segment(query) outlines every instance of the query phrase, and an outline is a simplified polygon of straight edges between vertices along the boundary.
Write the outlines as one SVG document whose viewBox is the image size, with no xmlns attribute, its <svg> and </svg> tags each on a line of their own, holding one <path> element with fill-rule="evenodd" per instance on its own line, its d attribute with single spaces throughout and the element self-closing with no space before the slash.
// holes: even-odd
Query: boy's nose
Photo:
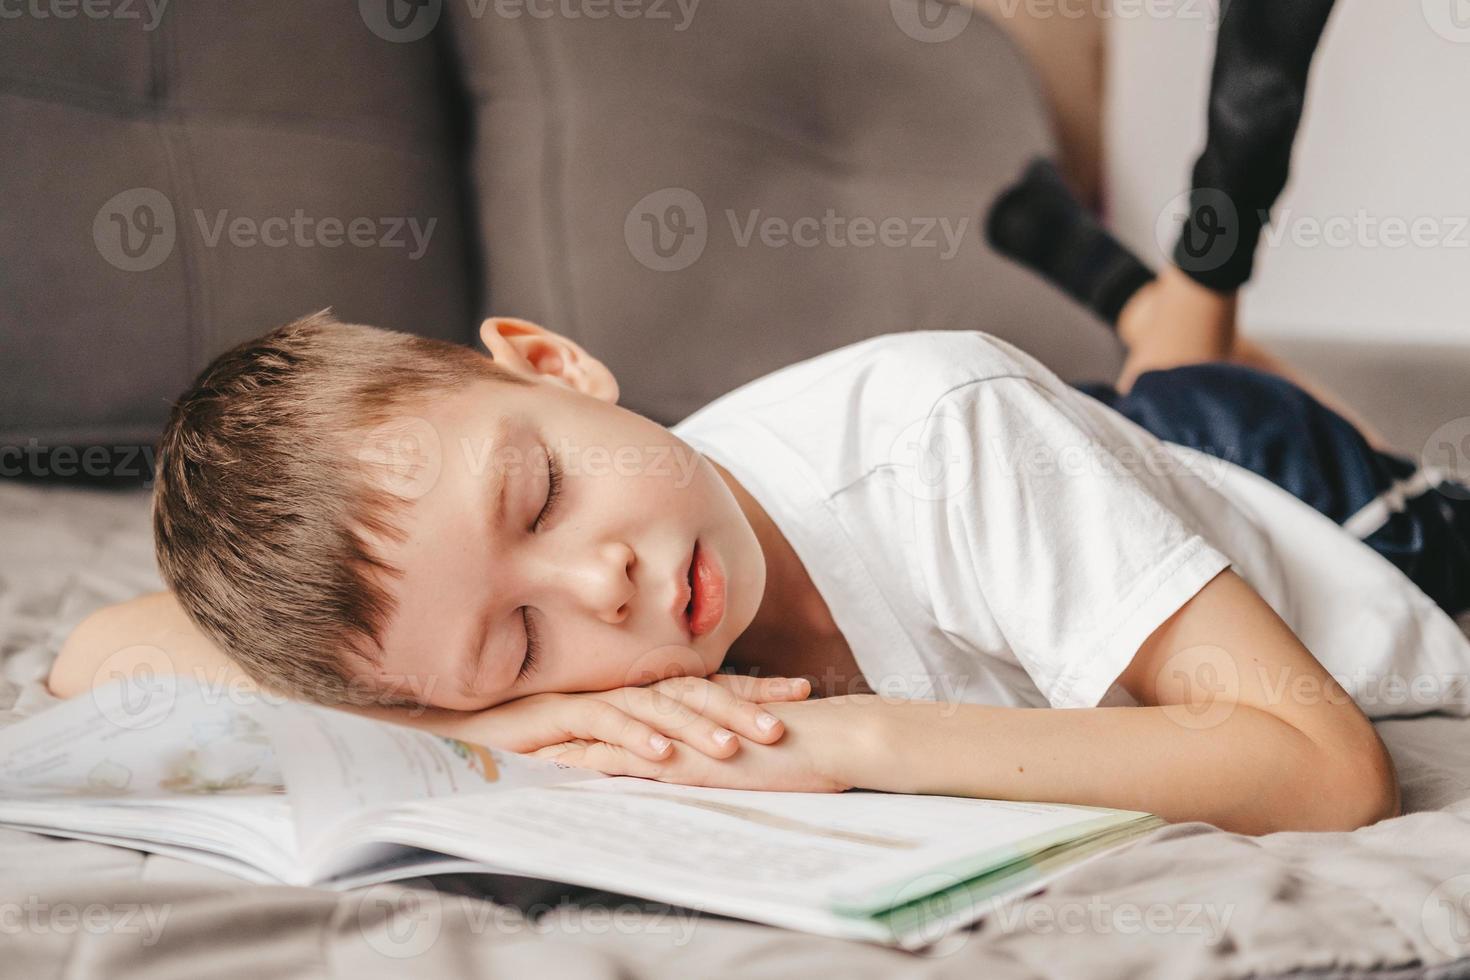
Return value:
<svg viewBox="0 0 1470 980">
<path fill-rule="evenodd" d="M 600 619 L 611 624 L 622 623 L 631 613 L 631 601 L 637 590 L 633 575 L 635 556 L 631 548 L 623 542 L 608 542 L 597 546 L 575 566 L 573 588 L 580 602 Z"/>
</svg>

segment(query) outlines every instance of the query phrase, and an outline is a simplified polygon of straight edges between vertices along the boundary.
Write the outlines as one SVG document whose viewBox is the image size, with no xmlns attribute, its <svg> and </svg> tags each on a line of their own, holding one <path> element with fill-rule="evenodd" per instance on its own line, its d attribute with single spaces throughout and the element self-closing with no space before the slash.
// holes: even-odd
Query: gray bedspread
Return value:
<svg viewBox="0 0 1470 980">
<path fill-rule="evenodd" d="M 321 890 L 257 886 L 174 860 L 120 848 L 0 830 L 0 975 L 21 977 L 190 978 L 441 976 L 645 977 L 946 975 L 995 978 L 1042 976 L 1235 977 L 1305 973 L 1315 976 L 1470 976 L 1470 720 L 1426 717 L 1380 723 L 1402 779 L 1407 815 L 1351 834 L 1283 834 L 1248 839 L 1201 824 L 1170 825 L 1134 846 L 1092 862 L 1032 899 L 1005 909 L 921 955 L 831 940 L 604 896 L 463 876 L 337 894 Z M 97 606 L 160 587 L 151 559 L 145 494 L 0 486 L 0 723 L 46 709 L 52 702 L 41 682 L 70 627 Z"/>
</svg>

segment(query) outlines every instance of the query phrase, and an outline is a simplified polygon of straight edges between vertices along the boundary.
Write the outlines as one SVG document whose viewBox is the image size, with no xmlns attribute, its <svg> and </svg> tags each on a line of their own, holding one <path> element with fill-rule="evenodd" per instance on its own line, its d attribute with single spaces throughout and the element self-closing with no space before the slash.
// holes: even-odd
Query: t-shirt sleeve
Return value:
<svg viewBox="0 0 1470 980">
<path fill-rule="evenodd" d="M 1021 665 L 1052 707 L 1097 706 L 1149 635 L 1231 562 L 1160 498 L 1160 483 L 1141 480 L 1142 467 L 1167 465 L 1168 453 L 1140 451 L 1163 447 L 1101 436 L 1074 407 L 1033 379 L 1009 376 L 966 383 L 939 398 L 924 426 L 927 459 L 944 470 L 917 511 L 920 562 L 941 628 L 983 652 Z"/>
</svg>

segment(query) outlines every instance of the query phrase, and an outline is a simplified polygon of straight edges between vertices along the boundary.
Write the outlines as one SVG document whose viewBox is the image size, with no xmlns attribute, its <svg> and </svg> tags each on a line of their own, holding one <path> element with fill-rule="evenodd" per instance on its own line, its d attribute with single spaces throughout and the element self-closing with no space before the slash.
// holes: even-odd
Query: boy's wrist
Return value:
<svg viewBox="0 0 1470 980">
<path fill-rule="evenodd" d="M 895 792 L 897 764 L 894 746 L 898 743 L 894 733 L 895 713 L 893 707 L 877 695 L 849 695 L 818 700 L 807 704 L 818 708 L 822 720 L 810 733 L 815 765 L 824 777 L 845 787 Z M 805 725 L 794 719 L 791 728 L 800 736 Z"/>
<path fill-rule="evenodd" d="M 838 739 L 838 774 L 855 787 L 895 793 L 911 794 L 933 792 L 935 773 L 947 771 L 958 762 L 945 762 L 957 749 L 952 733 L 946 730 L 958 706 L 925 699 L 896 699 L 866 694 L 854 705 Z"/>
</svg>

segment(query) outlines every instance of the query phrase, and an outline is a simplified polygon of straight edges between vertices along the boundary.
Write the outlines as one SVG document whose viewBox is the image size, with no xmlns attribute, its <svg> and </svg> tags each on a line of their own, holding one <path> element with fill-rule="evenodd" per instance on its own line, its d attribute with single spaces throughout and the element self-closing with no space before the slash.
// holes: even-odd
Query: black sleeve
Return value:
<svg viewBox="0 0 1470 980">
<path fill-rule="evenodd" d="M 1335 0 L 1222 0 L 1224 13 L 1219 26 L 1209 102 L 1207 143 L 1194 168 L 1188 213 L 1174 251 L 1175 264 L 1202 285 L 1223 292 L 1233 291 L 1249 279 L 1261 230 L 1286 181 L 1293 142 L 1300 122 L 1312 58 Z"/>
</svg>

